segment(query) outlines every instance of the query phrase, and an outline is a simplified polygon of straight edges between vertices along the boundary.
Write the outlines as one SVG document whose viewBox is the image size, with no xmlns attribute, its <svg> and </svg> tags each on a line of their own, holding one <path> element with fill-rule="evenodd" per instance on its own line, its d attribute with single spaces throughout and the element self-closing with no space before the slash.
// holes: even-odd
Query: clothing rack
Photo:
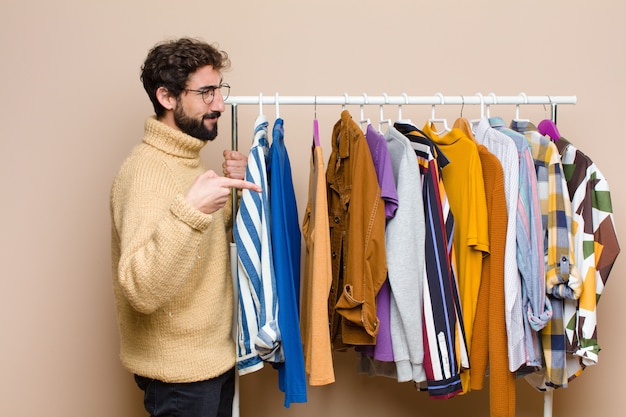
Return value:
<svg viewBox="0 0 626 417">
<path fill-rule="evenodd" d="M 395 105 L 399 106 L 408 105 L 481 105 L 481 116 L 485 106 L 494 105 L 551 105 L 551 119 L 555 124 L 557 120 L 557 105 L 574 105 L 577 101 L 577 96 L 552 96 L 548 95 L 534 96 L 528 96 L 522 92 L 516 96 L 498 96 L 492 93 L 485 95 L 478 93 L 472 96 L 459 95 L 445 96 L 441 93 L 436 93 L 431 96 L 410 96 L 405 93 L 398 96 L 390 96 L 386 94 L 369 96 L 364 93 L 358 96 L 351 96 L 346 93 L 340 96 L 281 96 L 277 93 L 266 97 L 261 93 L 257 96 L 231 96 L 224 103 L 231 106 L 232 116 L 232 149 L 238 149 L 238 105 L 259 105 L 261 109 L 263 105 L 275 105 L 277 114 L 280 105 L 338 105 L 344 107 L 348 105 Z M 546 390 L 544 394 L 544 417 L 552 417 L 553 401 L 553 390 Z M 237 196 L 233 191 L 233 207 L 236 208 Z M 233 416 L 238 415 L 238 405 L 236 405 Z"/>
</svg>

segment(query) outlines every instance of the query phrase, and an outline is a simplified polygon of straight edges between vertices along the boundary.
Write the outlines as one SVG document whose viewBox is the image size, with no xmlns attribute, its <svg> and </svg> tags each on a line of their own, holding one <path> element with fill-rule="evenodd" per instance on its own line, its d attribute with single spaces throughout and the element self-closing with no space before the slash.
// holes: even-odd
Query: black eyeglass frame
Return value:
<svg viewBox="0 0 626 417">
<path fill-rule="evenodd" d="M 204 103 L 208 105 L 212 103 L 214 99 L 216 89 L 220 94 L 225 102 L 229 96 L 231 86 L 227 83 L 221 83 L 215 87 L 215 85 L 206 87 L 202 89 L 183 89 L 183 91 L 194 92 L 200 94 Z M 226 94 L 223 94 L 222 90 L 225 88 L 226 90 Z"/>
</svg>

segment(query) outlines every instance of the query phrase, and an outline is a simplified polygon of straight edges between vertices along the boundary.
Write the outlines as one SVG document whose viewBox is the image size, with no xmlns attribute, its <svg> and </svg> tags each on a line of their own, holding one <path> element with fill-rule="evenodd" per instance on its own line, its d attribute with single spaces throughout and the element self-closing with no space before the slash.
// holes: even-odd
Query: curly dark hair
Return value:
<svg viewBox="0 0 626 417">
<path fill-rule="evenodd" d="M 216 47 L 198 39 L 188 38 L 179 38 L 181 39 L 166 41 L 158 44 L 150 50 L 142 67 L 140 79 L 153 105 L 157 117 L 162 117 L 166 110 L 159 102 L 156 96 L 156 92 L 159 87 L 165 87 L 173 96 L 178 97 L 186 87 L 189 75 L 195 72 L 198 68 L 209 65 L 220 72 L 230 67 L 230 61 L 227 53 L 220 50 Z"/>
</svg>

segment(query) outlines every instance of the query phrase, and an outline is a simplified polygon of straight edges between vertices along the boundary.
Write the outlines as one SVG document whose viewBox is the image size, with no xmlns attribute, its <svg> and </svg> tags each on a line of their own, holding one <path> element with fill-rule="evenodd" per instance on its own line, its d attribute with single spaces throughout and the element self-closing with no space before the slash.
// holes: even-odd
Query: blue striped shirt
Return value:
<svg viewBox="0 0 626 417">
<path fill-rule="evenodd" d="M 234 227 L 234 237 L 237 248 L 238 266 L 239 309 L 238 316 L 237 365 L 240 376 L 263 368 L 263 361 L 272 362 L 282 362 L 281 336 L 278 326 L 278 309 L 270 233 L 269 191 L 266 168 L 269 145 L 267 137 L 268 123 L 265 115 L 260 115 L 255 122 L 253 145 L 249 153 L 245 179 L 261 186 L 262 193 L 242 189 L 241 202 Z"/>
</svg>

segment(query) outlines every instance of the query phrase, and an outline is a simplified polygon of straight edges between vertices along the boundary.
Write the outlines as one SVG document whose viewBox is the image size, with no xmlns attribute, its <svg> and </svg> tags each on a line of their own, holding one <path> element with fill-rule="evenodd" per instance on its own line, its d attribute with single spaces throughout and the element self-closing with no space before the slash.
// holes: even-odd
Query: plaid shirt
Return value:
<svg viewBox="0 0 626 417">
<path fill-rule="evenodd" d="M 546 253 L 546 289 L 552 306 L 553 316 L 541 333 L 545 364 L 543 374 L 545 387 L 567 387 L 565 324 L 563 320 L 564 299 L 578 299 L 582 291 L 582 278 L 575 264 L 573 238 L 571 230 L 572 212 L 567 186 L 559 154 L 555 144 L 548 138 L 543 136 L 536 131 L 523 131 L 531 146 L 537 177 L 537 185 L 542 217 L 542 225 L 545 232 L 544 248 Z M 520 125 L 514 125 L 514 129 L 519 131 Z"/>
</svg>

